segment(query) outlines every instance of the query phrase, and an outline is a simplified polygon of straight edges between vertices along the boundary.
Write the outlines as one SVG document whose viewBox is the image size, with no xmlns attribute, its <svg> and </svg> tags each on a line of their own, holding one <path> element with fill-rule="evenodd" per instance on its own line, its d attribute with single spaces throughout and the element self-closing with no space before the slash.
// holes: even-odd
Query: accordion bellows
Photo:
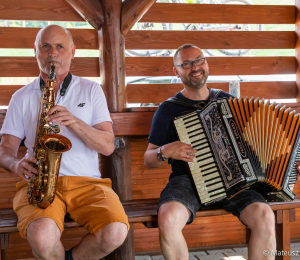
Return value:
<svg viewBox="0 0 300 260">
<path fill-rule="evenodd" d="M 299 158 L 300 137 L 299 132 L 300 120 L 299 115 L 284 106 L 267 101 L 250 98 L 229 98 L 210 102 L 204 109 L 183 115 L 175 118 L 174 123 L 180 141 L 190 144 L 197 150 L 194 162 L 187 165 L 197 193 L 201 202 L 206 205 L 215 203 L 225 198 L 229 198 L 239 191 L 251 186 L 259 192 L 269 201 L 289 201 L 294 199 L 293 188 L 297 178 L 297 167 L 296 162 Z"/>
</svg>

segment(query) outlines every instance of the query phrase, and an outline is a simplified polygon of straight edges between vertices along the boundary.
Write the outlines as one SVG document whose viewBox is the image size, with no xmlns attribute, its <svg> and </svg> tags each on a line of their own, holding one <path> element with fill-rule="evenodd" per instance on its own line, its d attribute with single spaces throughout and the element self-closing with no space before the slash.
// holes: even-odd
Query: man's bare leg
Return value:
<svg viewBox="0 0 300 260">
<path fill-rule="evenodd" d="M 60 240 L 61 232 L 56 223 L 52 219 L 48 218 L 39 218 L 34 221 L 28 226 L 27 231 L 27 237 L 28 241 L 31 246 L 33 254 L 36 260 L 65 260 L 65 253 L 64 248 Z"/>
<path fill-rule="evenodd" d="M 276 250 L 275 225 L 275 217 L 273 212 L 269 205 L 262 203 L 253 203 L 247 207 L 242 213 L 240 217 L 242 222 L 246 224 L 251 230 L 251 234 L 248 246 L 248 252 L 249 260 L 271 260 L 275 258 L 271 253 L 271 252 Z M 268 256 L 264 256 L 264 250 L 268 250 L 269 254 Z"/>
<path fill-rule="evenodd" d="M 73 249 L 72 254 L 74 260 L 83 260 L 81 259 L 97 260 L 107 255 L 117 248 L 122 245 L 128 233 L 127 228 L 127 224 L 119 222 L 115 222 L 110 224 L 106 226 L 95 235 L 89 234 L 83 237 L 80 243 Z"/>
<path fill-rule="evenodd" d="M 188 209 L 182 204 L 178 202 L 169 202 L 160 206 L 158 214 L 159 235 L 160 241 L 161 249 L 166 260 L 188 260 L 189 257 L 187 244 L 183 236 L 182 231 L 191 214 L 190 210 Z"/>
</svg>

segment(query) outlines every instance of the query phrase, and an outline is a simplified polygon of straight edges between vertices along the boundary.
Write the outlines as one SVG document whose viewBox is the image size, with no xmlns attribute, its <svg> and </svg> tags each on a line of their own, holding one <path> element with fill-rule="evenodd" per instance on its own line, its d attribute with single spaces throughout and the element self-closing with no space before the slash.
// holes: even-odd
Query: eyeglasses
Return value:
<svg viewBox="0 0 300 260">
<path fill-rule="evenodd" d="M 194 63 L 198 66 L 201 66 L 205 64 L 205 62 L 206 58 L 204 57 L 205 58 L 200 58 L 193 61 L 185 62 L 179 65 L 175 65 L 175 67 L 180 67 L 180 66 L 185 70 L 192 68 Z"/>
</svg>

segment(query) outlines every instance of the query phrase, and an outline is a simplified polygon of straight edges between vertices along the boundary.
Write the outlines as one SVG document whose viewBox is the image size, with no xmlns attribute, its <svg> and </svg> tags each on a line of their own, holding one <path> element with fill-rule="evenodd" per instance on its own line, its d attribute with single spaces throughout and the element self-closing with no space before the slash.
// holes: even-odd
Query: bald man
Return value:
<svg viewBox="0 0 300 260">
<path fill-rule="evenodd" d="M 73 75 L 69 72 L 72 59 L 74 59 L 76 49 L 69 31 L 57 25 L 49 25 L 38 32 L 35 43 L 34 49 L 40 72 L 39 77 L 16 92 L 11 99 L 5 120 L 0 133 L 2 137 L 0 147 L 0 166 L 20 177 L 22 181 L 17 184 L 17 193 L 12 204 L 18 217 L 18 227 L 22 237 L 27 238 L 32 248 L 33 255 L 37 259 L 76 259 L 100 259 L 111 252 L 122 244 L 126 238 L 129 226 L 127 217 L 117 195 L 111 190 L 111 181 L 107 179 L 102 179 L 99 171 L 98 154 L 110 155 L 114 150 L 114 136 L 111 120 L 103 92 L 99 84 Z M 51 108 L 48 113 L 48 121 L 58 125 L 62 130 L 62 135 L 70 139 L 72 146 L 71 150 L 63 154 L 58 179 L 55 199 L 47 209 L 41 209 L 28 203 L 27 184 L 30 178 L 34 178 L 37 171 L 34 165 L 37 161 L 33 156 L 33 149 L 42 87 L 47 80 L 52 60 L 56 63 L 55 71 L 57 78 L 54 87 L 56 98 L 56 105 Z M 67 212 L 77 223 L 85 227 L 89 232 L 77 246 L 65 252 L 64 248 L 60 240 L 63 229 L 64 218 Z M 25 158 L 18 159 L 17 154 L 20 143 L 26 136 L 25 143 L 27 151 Z"/>
<path fill-rule="evenodd" d="M 188 248 L 184 237 L 182 231 L 186 224 L 191 224 L 195 219 L 197 210 L 201 209 L 205 206 L 200 203 L 194 190 L 187 171 L 185 162 L 192 162 L 195 157 L 196 150 L 190 145 L 179 141 L 173 122 L 174 117 L 198 109 L 190 107 L 196 105 L 204 107 L 210 101 L 219 98 L 228 98 L 232 95 L 222 91 L 213 91 L 207 87 L 207 80 L 209 73 L 209 65 L 201 49 L 197 46 L 190 44 L 185 44 L 178 48 L 173 59 L 174 63 L 173 72 L 183 82 L 183 89 L 174 96 L 181 103 L 175 103 L 167 101 L 162 103 L 155 114 L 153 120 L 149 138 L 149 144 L 144 156 L 144 160 L 146 168 L 157 168 L 161 166 L 166 159 L 170 159 L 172 166 L 172 171 L 168 183 L 162 192 L 158 204 L 158 218 L 160 243 L 163 254 L 166 260 L 189 260 Z M 274 213 L 261 194 L 250 188 L 238 193 L 229 200 L 223 200 L 219 205 L 239 218 L 241 222 L 249 227 L 251 231 L 251 235 L 248 248 L 249 260 L 268 260 L 275 259 L 273 255 L 264 256 L 264 250 L 275 251 L 276 247 L 275 234 L 275 222 Z"/>
</svg>

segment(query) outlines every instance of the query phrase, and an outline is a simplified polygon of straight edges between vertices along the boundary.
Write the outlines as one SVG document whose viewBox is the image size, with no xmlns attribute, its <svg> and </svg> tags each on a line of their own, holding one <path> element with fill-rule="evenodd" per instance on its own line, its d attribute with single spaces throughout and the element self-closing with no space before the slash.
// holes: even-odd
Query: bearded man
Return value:
<svg viewBox="0 0 300 260">
<path fill-rule="evenodd" d="M 197 150 L 193 149 L 191 145 L 180 142 L 178 138 L 174 127 L 172 121 L 175 117 L 195 110 L 206 105 L 209 101 L 218 98 L 229 98 L 231 95 L 220 90 L 209 89 L 206 82 L 209 74 L 209 67 L 201 49 L 194 45 L 186 44 L 178 48 L 174 56 L 174 66 L 173 70 L 176 76 L 180 78 L 183 84 L 183 90 L 179 92 L 172 98 L 162 103 L 156 112 L 153 119 L 149 140 L 149 144 L 144 156 L 144 162 L 146 167 L 150 169 L 160 167 L 167 158 L 172 166 L 172 172 L 169 179 L 169 182 L 161 194 L 158 205 L 158 219 L 161 249 L 166 260 L 188 260 L 189 257 L 187 245 L 182 233 L 182 230 L 186 224 L 192 223 L 196 216 L 196 211 L 205 207 L 198 200 L 187 171 L 185 162 L 193 162 Z M 218 206 L 227 210 L 239 218 L 242 223 L 251 229 L 251 234 L 248 252 L 249 256 L 248 260 L 271 259 L 275 259 L 273 255 L 266 256 L 262 255 L 264 250 L 275 250 L 276 246 L 275 235 L 275 222 L 273 212 L 261 194 L 249 188 L 240 192 L 230 199 L 222 201 Z"/>
</svg>

